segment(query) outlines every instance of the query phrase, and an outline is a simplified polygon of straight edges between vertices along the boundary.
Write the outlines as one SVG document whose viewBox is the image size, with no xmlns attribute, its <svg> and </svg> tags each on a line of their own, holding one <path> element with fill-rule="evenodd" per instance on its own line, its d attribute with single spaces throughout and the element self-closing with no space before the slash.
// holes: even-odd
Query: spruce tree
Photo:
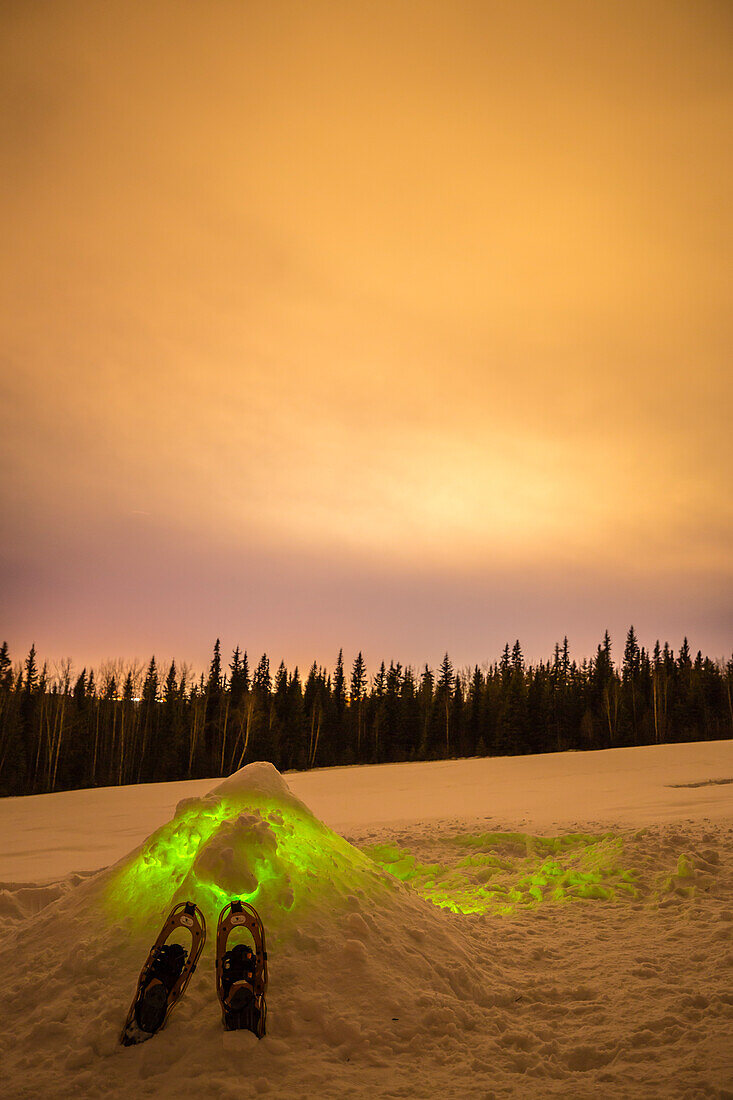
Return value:
<svg viewBox="0 0 733 1100">
<path fill-rule="evenodd" d="M 391 661 L 385 684 L 383 739 L 383 760 L 395 760 L 404 758 L 404 748 L 402 744 L 400 692 L 402 679 L 402 668 L 399 662 Z"/>
<path fill-rule="evenodd" d="M 247 689 L 247 681 L 248 677 L 246 668 L 240 657 L 240 651 L 238 645 L 234 651 L 230 665 L 229 687 L 231 707 L 235 709 L 238 707 Z"/>
<path fill-rule="evenodd" d="M 289 755 L 290 745 L 288 734 L 289 694 L 289 682 L 287 670 L 284 661 L 280 662 L 275 678 L 274 691 L 272 695 L 272 705 L 273 723 L 270 729 L 273 740 L 269 750 L 276 764 L 280 770 L 284 770 L 288 765 L 284 762 L 283 745 L 283 739 L 285 743 L 285 756 Z"/>
<path fill-rule="evenodd" d="M 130 703 L 133 701 L 134 693 L 134 688 L 132 676 L 132 671 L 129 669 L 123 685 L 123 701 Z"/>
<path fill-rule="evenodd" d="M 332 746 L 323 744 L 322 734 L 326 701 L 325 683 L 322 672 L 314 661 L 310 669 L 303 693 L 304 714 L 307 730 L 307 736 L 306 767 L 311 768 L 316 766 L 317 761 L 323 760 L 325 764 L 333 763 L 330 751 Z"/>
<path fill-rule="evenodd" d="M 404 747 L 404 759 L 415 759 L 419 750 L 420 738 L 420 713 L 418 691 L 414 672 L 411 666 L 407 666 L 404 671 L 400 687 L 401 707 L 402 743 Z"/>
<path fill-rule="evenodd" d="M 372 687 L 372 708 L 373 759 L 373 763 L 380 763 L 382 746 L 381 742 L 384 718 L 384 696 L 386 688 L 386 673 L 385 662 L 382 661 Z"/>
<path fill-rule="evenodd" d="M 5 640 L 0 648 L 0 690 L 10 690 L 12 686 L 12 663 L 9 654 L 8 644 Z"/>
<path fill-rule="evenodd" d="M 634 679 L 638 674 L 640 667 L 640 650 L 633 624 L 629 629 L 626 640 L 622 669 L 624 679 Z"/>
<path fill-rule="evenodd" d="M 142 691 L 142 701 L 144 705 L 151 706 L 155 703 L 158 693 L 158 685 L 159 685 L 157 668 L 154 655 L 150 661 L 145 678 Z"/>
<path fill-rule="evenodd" d="M 172 661 L 164 684 L 163 695 L 164 702 L 169 705 L 174 704 L 178 698 L 178 688 L 175 661 Z"/>
<path fill-rule="evenodd" d="M 269 658 L 265 652 L 262 656 L 256 668 L 253 678 L 253 687 L 257 689 L 261 692 L 269 695 L 272 683 L 270 673 Z"/>
<path fill-rule="evenodd" d="M 218 698 L 222 688 L 222 675 L 221 662 L 220 641 L 217 637 L 215 644 L 209 672 L 207 684 L 207 690 L 209 698 L 215 700 L 218 704 Z"/>
<path fill-rule="evenodd" d="M 29 695 L 35 691 L 38 681 L 38 674 L 37 670 L 35 645 L 33 643 L 25 662 L 25 668 L 24 689 L 26 694 Z"/>
<path fill-rule="evenodd" d="M 361 762 L 361 757 L 363 733 L 363 710 L 367 684 L 366 669 L 361 650 L 353 663 L 350 687 L 350 710 L 355 716 L 356 734 L 355 739 L 355 757 L 357 762 Z"/>
<path fill-rule="evenodd" d="M 86 682 L 86 669 L 84 668 L 79 675 L 75 683 L 72 694 L 74 699 L 78 704 L 82 704 L 85 698 L 87 685 Z"/>
<path fill-rule="evenodd" d="M 563 680 L 566 682 L 570 672 L 571 665 L 569 653 L 569 645 L 567 636 L 564 637 L 562 652 L 562 663 Z"/>
<path fill-rule="evenodd" d="M 641 670 L 642 658 L 633 624 L 627 633 L 622 666 L 622 675 L 623 703 L 626 714 L 626 722 L 627 740 L 629 744 L 636 744 L 638 735 L 637 697 L 639 689 L 639 679 Z"/>
<path fill-rule="evenodd" d="M 287 719 L 285 734 L 281 748 L 283 770 L 288 769 L 303 769 L 307 763 L 305 751 L 305 716 L 302 686 L 297 665 L 288 683 Z"/>
<path fill-rule="evenodd" d="M 481 669 L 475 664 L 468 691 L 468 712 L 466 720 L 466 753 L 470 756 L 476 755 L 478 742 L 481 737 L 483 724 L 484 680 Z"/>
<path fill-rule="evenodd" d="M 430 755 L 434 692 L 434 674 L 426 663 L 421 675 L 419 691 L 420 719 L 420 742 L 418 752 L 419 759 L 427 759 Z"/>
<path fill-rule="evenodd" d="M 466 755 L 464 740 L 465 703 L 461 678 L 457 673 L 454 677 L 451 703 L 450 726 L 452 734 L 453 754 L 459 756 Z"/>
<path fill-rule="evenodd" d="M 437 706 L 440 710 L 445 739 L 444 741 L 446 757 L 451 757 L 450 723 L 453 680 L 453 669 L 447 651 L 440 666 L 435 698 Z"/>
<path fill-rule="evenodd" d="M 346 685 L 343 661 L 343 652 L 341 648 L 338 655 L 336 668 L 333 681 L 332 694 L 333 703 L 337 716 L 341 721 L 346 705 Z"/>
</svg>

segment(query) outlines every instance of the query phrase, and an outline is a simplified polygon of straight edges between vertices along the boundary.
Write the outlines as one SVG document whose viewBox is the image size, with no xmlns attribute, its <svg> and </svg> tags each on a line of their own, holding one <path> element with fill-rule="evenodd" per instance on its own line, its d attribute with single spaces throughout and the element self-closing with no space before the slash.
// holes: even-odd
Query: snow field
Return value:
<svg viewBox="0 0 733 1100">
<path fill-rule="evenodd" d="M 0 891 L 0 915 L 7 935 L 0 951 L 2 1094 L 11 1100 L 33 1096 L 278 1097 L 445 1097 L 733 1097 L 733 894 L 731 785 L 707 781 L 733 775 L 732 744 L 718 743 L 703 769 L 691 767 L 688 754 L 664 766 L 666 777 L 703 786 L 670 788 L 661 826 L 576 814 L 571 791 L 566 792 L 566 823 L 550 832 L 539 829 L 519 786 L 508 823 L 532 825 L 528 830 L 500 828 L 491 783 L 485 786 L 482 817 L 463 815 L 460 797 L 454 797 L 451 820 L 430 817 L 430 809 L 388 827 L 366 816 L 360 780 L 377 789 L 380 769 L 340 769 L 331 780 L 340 790 L 344 815 L 361 800 L 345 842 L 310 816 L 271 770 L 251 765 L 201 801 L 207 784 L 198 785 L 198 800 L 108 871 L 93 875 L 74 874 L 49 884 L 6 883 Z M 267 1038 L 223 1031 L 214 986 L 213 934 L 218 881 L 251 874 L 270 842 L 267 882 L 257 902 L 267 926 L 270 974 Z M 183 891 L 202 897 L 210 933 L 197 971 L 165 1030 L 140 1047 L 119 1047 L 119 1033 L 142 962 L 173 897 Z M 170 872 L 177 879 L 167 899 L 146 871 L 182 832 L 193 823 L 202 839 Z M 202 825 L 228 797 L 236 803 L 234 819 L 224 814 L 207 837 Z M 590 754 L 568 754 L 564 769 L 588 769 Z M 385 803 L 396 774 L 384 768 Z M 627 754 L 616 781 L 622 787 L 629 771 Z M 438 907 L 429 898 L 465 907 L 467 912 Z M 536 777 L 547 757 L 528 760 Z M 477 776 L 463 761 L 469 791 Z M 681 790 L 688 801 L 681 812 L 674 808 Z M 428 802 L 432 783 L 428 774 L 422 789 Z M 63 841 L 48 830 L 46 844 Z M 10 842 L 30 846 L 31 835 Z M 564 878 L 563 900 L 554 896 Z"/>
</svg>

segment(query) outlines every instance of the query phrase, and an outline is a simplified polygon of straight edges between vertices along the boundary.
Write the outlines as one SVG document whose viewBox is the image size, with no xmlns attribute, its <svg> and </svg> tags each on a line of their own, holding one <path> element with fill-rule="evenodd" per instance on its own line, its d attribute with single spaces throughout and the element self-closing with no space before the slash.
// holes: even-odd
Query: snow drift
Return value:
<svg viewBox="0 0 733 1100">
<path fill-rule="evenodd" d="M 182 1097 L 215 1100 L 263 1094 L 302 1100 L 318 1097 L 565 1097 L 650 1095 L 730 1097 L 733 1068 L 729 1040 L 733 1011 L 733 888 L 731 815 L 704 820 L 709 804 L 695 788 L 686 807 L 664 826 L 636 828 L 567 817 L 567 827 L 554 837 L 497 830 L 497 823 L 462 820 L 458 771 L 476 783 L 474 762 L 451 762 L 457 796 L 451 822 L 413 819 L 399 827 L 366 826 L 346 840 L 317 819 L 270 765 L 250 765 L 200 797 L 180 802 L 170 820 L 105 872 L 38 886 L 5 884 L 0 901 L 6 936 L 0 950 L 0 1046 L 4 1098 L 22 1100 L 41 1094 L 56 1097 Z M 210 927 L 209 939 L 191 984 L 164 1030 L 141 1047 L 121 1048 L 118 1035 L 145 955 L 170 904 L 186 896 L 202 905 Z M 248 1032 L 224 1033 L 214 983 L 212 920 L 231 895 L 253 900 L 267 925 L 269 954 L 268 1035 L 260 1042 Z M 364 771 L 348 768 L 319 776 L 347 804 Z M 516 784 L 514 821 L 526 812 L 527 784 Z M 732 775 L 730 744 L 718 747 L 720 775 Z M 393 782 L 394 771 L 369 769 L 370 784 Z M 494 786 L 485 784 L 483 807 L 492 809 Z M 569 757 L 568 768 L 587 768 L 587 761 Z M 525 766 L 541 770 L 539 757 Z"/>
<path fill-rule="evenodd" d="M 243 768 L 203 797 L 180 801 L 172 820 L 152 834 L 139 848 L 122 860 L 101 883 L 109 911 L 147 925 L 158 915 L 163 916 L 174 902 L 194 899 L 210 922 L 233 896 L 256 906 L 270 931 L 291 928 L 303 910 L 326 906 L 330 912 L 351 897 L 373 895 L 394 885 L 368 857 L 324 825 L 292 793 L 272 763 L 253 763 Z"/>
<path fill-rule="evenodd" d="M 233 1087 L 221 1070 L 222 1052 L 241 1069 L 262 1061 L 262 1051 L 252 1051 L 249 1033 L 222 1033 L 214 986 L 213 937 L 209 937 L 195 977 L 167 1027 L 141 1048 L 120 1048 L 119 1029 L 143 960 L 162 920 L 174 902 L 188 897 L 202 907 L 210 929 L 222 905 L 235 895 L 256 905 L 267 928 L 270 966 L 267 1049 L 282 1056 L 312 1043 L 347 1067 L 356 1056 L 369 1062 L 383 1058 L 385 1029 L 402 1034 L 401 1043 L 420 1042 L 414 1019 L 428 991 L 474 1006 L 494 1003 L 487 983 L 480 980 L 475 946 L 442 919 L 441 912 L 319 821 L 292 793 L 273 765 L 258 763 L 247 766 L 203 797 L 180 802 L 172 819 L 113 867 L 82 882 L 43 910 L 39 918 L 22 922 L 14 935 L 14 950 L 0 955 L 9 983 L 10 1024 L 3 1038 L 13 1038 L 6 1056 L 16 1096 L 29 1096 L 42 1089 L 59 1097 L 100 1090 L 106 1096 L 140 1092 L 139 1076 L 152 1079 L 156 1096 L 179 1096 L 195 1086 L 197 1095 L 227 1096 Z M 455 1006 L 434 1016 L 434 1023 L 454 1027 Z M 264 1076 L 256 1087 L 262 1092 L 271 1086 Z"/>
</svg>

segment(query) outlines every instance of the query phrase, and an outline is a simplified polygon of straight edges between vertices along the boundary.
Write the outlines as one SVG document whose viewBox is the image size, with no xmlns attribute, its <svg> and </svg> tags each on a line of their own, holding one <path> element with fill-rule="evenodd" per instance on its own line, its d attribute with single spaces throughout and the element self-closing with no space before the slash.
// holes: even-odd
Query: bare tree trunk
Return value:
<svg viewBox="0 0 733 1100">
<path fill-rule="evenodd" d="M 357 719 L 357 761 L 360 761 L 362 733 L 362 701 L 360 697 L 358 702 Z"/>
<path fill-rule="evenodd" d="M 198 738 L 199 712 L 199 699 L 197 698 L 193 708 L 191 730 L 189 745 L 188 776 L 191 778 L 193 761 L 194 761 Z M 204 715 L 205 713 L 205 703 L 204 705 Z"/>
<path fill-rule="evenodd" d="M 448 693 L 446 693 L 445 709 L 446 727 L 446 756 L 450 758 L 450 748 L 449 725 L 449 710 L 450 706 Z"/>
<path fill-rule="evenodd" d="M 615 732 L 617 721 L 618 697 L 614 690 L 613 720 L 611 713 L 611 690 L 608 684 L 604 688 L 603 696 L 609 733 L 609 739 L 612 746 L 615 742 Z"/>
<path fill-rule="evenodd" d="M 40 761 L 41 747 L 44 735 L 44 724 L 47 738 L 48 736 L 49 722 L 48 707 L 44 706 L 41 716 L 41 721 L 39 727 L 34 767 L 32 789 L 36 791 L 39 765 Z"/>
<path fill-rule="evenodd" d="M 112 713 L 112 725 L 110 737 L 108 757 L 105 777 L 107 782 L 111 782 L 114 771 L 114 758 L 117 735 L 117 724 L 116 720 L 118 712 L 118 707 L 113 702 Z M 124 707 L 124 703 L 120 703 L 120 707 Z"/>
<path fill-rule="evenodd" d="M 220 775 L 223 774 L 224 768 L 224 761 L 229 711 L 229 697 L 227 697 L 222 735 L 220 761 L 219 771 Z"/>
<path fill-rule="evenodd" d="M 120 727 L 120 744 L 118 760 L 118 785 L 122 784 L 123 767 L 124 763 L 125 747 L 125 712 L 126 706 L 123 702 Z"/>
<path fill-rule="evenodd" d="M 95 784 L 98 752 L 99 736 L 101 700 L 97 697 L 96 702 L 96 711 L 95 734 L 91 781 L 93 786 Z"/>
<path fill-rule="evenodd" d="M 63 722 L 63 718 L 65 707 L 65 696 L 59 695 L 57 698 L 57 703 L 54 715 L 53 729 L 48 731 L 48 735 L 46 747 L 45 774 L 45 786 L 46 790 L 50 790 L 53 760 L 58 731 L 59 724 Z"/>
<path fill-rule="evenodd" d="M 315 735 L 315 739 L 313 745 L 312 754 L 309 763 L 309 767 L 314 767 L 317 753 L 322 721 L 322 712 L 319 707 L 318 721 Z"/>
<path fill-rule="evenodd" d="M 145 723 L 144 723 L 142 731 L 142 742 L 140 750 L 138 754 L 137 783 L 141 782 L 142 770 L 144 762 L 145 754 L 147 747 L 150 712 L 146 711 Z"/>
<path fill-rule="evenodd" d="M 247 712 L 247 720 L 244 744 L 235 770 L 239 770 L 246 756 L 250 735 L 252 714 L 254 706 L 254 697 L 251 697 L 249 701 Z"/>
<path fill-rule="evenodd" d="M 311 722 L 307 758 L 309 768 L 313 752 L 313 746 L 315 730 L 315 705 L 311 712 Z"/>
<path fill-rule="evenodd" d="M 243 736 L 246 710 L 243 707 L 239 713 L 239 723 L 236 737 L 234 741 L 230 755 L 228 769 L 230 774 L 234 771 L 234 761 Z"/>
<path fill-rule="evenodd" d="M 51 791 L 55 790 L 57 771 L 64 726 L 65 708 L 65 698 L 62 704 L 61 717 L 56 744 L 51 785 Z"/>
<path fill-rule="evenodd" d="M 8 714 L 14 706 L 14 701 L 10 695 L 0 694 L 0 746 L 1 750 L 0 757 L 0 774 L 2 774 L 6 759 L 10 740 L 10 736 L 7 732 L 9 724 L 8 719 Z"/>
</svg>

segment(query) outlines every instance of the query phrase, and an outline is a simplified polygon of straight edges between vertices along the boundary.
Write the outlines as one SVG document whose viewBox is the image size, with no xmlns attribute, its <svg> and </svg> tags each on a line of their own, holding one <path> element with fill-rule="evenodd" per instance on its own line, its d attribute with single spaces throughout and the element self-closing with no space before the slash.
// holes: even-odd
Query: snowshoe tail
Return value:
<svg viewBox="0 0 733 1100">
<path fill-rule="evenodd" d="M 138 984 L 120 1039 L 123 1045 L 133 1045 L 147 1040 L 163 1027 L 171 1011 L 184 992 L 195 969 L 206 939 L 205 917 L 193 902 L 182 902 L 172 909 L 148 955 L 139 977 Z M 167 944 L 168 937 L 179 927 L 190 932 L 192 942 L 189 953 L 180 944 Z"/>
<path fill-rule="evenodd" d="M 218 921 L 216 975 L 217 992 L 222 1008 L 222 1020 L 226 1030 L 248 1029 L 261 1038 L 265 1035 L 266 1018 L 267 956 L 264 927 L 256 910 L 248 903 L 235 900 L 223 908 Z M 254 948 L 241 943 L 227 951 L 227 942 L 232 929 L 242 926 L 248 930 L 254 942 Z"/>
</svg>

